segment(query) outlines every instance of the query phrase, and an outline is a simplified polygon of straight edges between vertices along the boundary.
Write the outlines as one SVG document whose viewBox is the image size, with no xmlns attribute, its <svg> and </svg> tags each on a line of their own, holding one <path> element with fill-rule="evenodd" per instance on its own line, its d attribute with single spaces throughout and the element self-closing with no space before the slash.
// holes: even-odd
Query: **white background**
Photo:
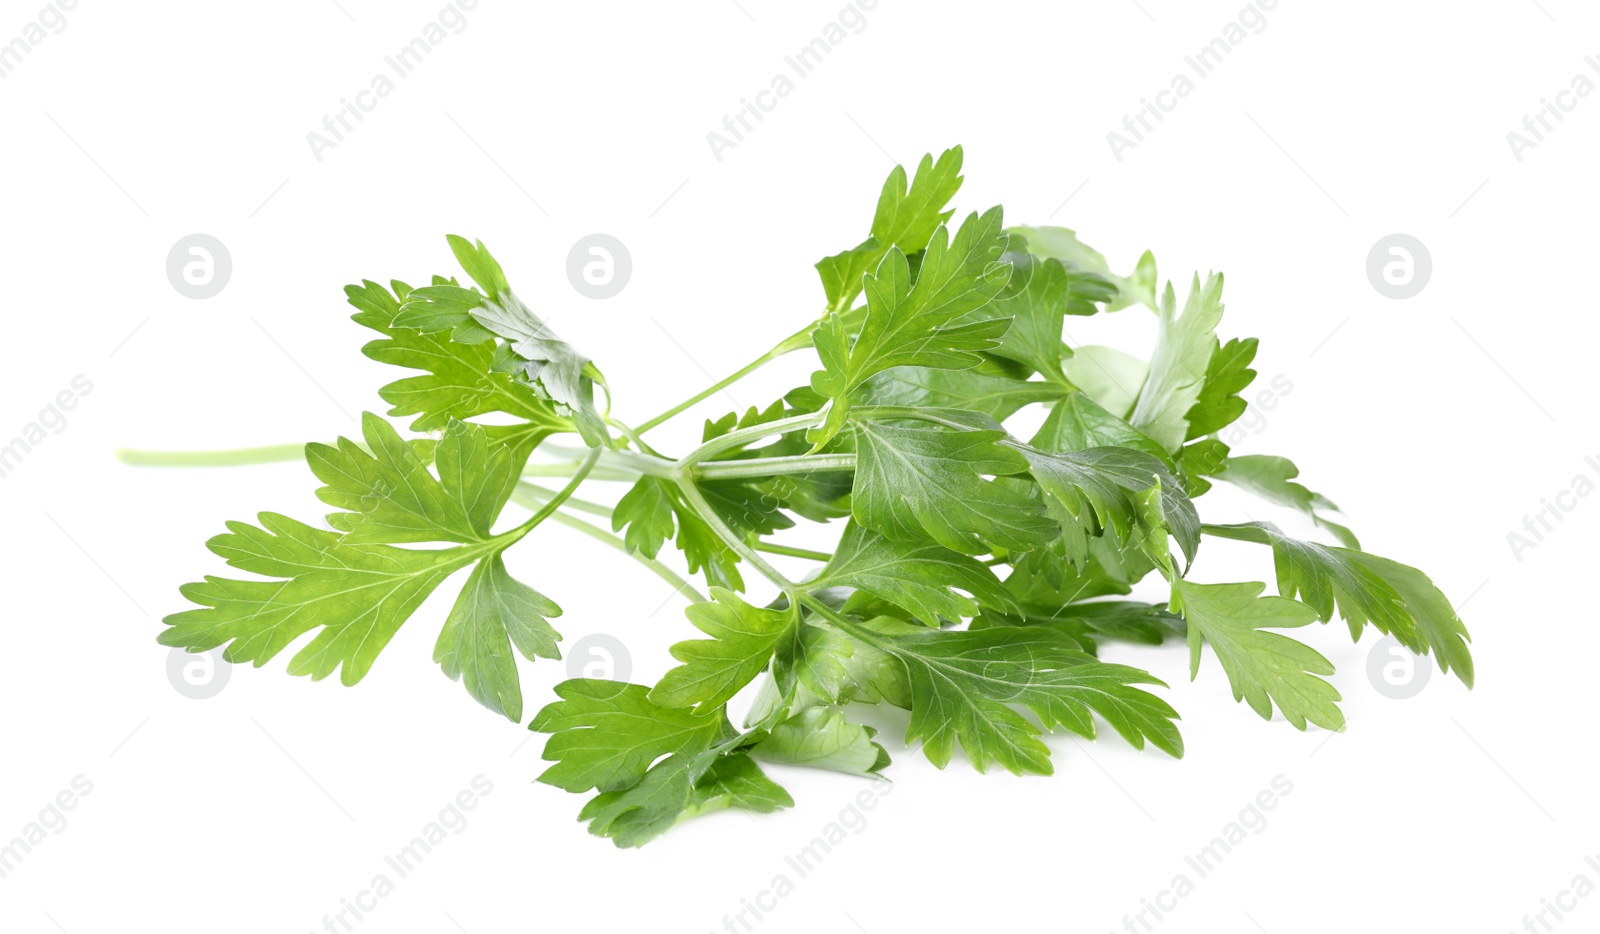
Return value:
<svg viewBox="0 0 1600 934">
<path fill-rule="evenodd" d="M 822 301 L 811 263 L 862 238 L 887 169 L 958 142 L 968 151 L 962 211 L 1004 203 L 1009 221 L 1071 225 L 1124 269 L 1148 246 L 1172 277 L 1218 268 L 1229 274 L 1224 336 L 1260 336 L 1259 372 L 1294 384 L 1236 450 L 1294 457 L 1309 485 L 1339 501 L 1370 550 L 1422 566 L 1457 603 L 1474 636 L 1478 689 L 1438 675 L 1411 701 L 1381 696 L 1342 623 L 1307 634 L 1338 667 L 1348 733 L 1302 733 L 1236 705 L 1213 659 L 1190 684 L 1182 648 L 1106 650 L 1169 681 L 1189 746 L 1186 760 L 1057 738 L 1051 779 L 936 769 L 899 746 L 893 715 L 881 714 L 896 783 L 866 824 L 781 900 L 759 930 L 1118 930 L 1279 774 L 1294 792 L 1156 928 L 1165 932 L 1508 931 L 1571 885 L 1600 847 L 1592 765 L 1593 559 L 1600 503 L 1583 501 L 1539 547 L 1515 558 L 1506 537 L 1600 456 L 1593 407 L 1595 305 L 1591 288 L 1600 97 L 1587 99 L 1519 163 L 1505 137 L 1600 54 L 1600 15 L 1575 0 L 1473 4 L 1285 1 L 1142 143 L 1116 161 L 1105 137 L 1239 14 L 1239 0 L 965 4 L 886 0 L 745 141 L 716 161 L 704 137 L 839 14 L 839 1 L 551 4 L 487 0 L 342 143 L 315 160 L 305 137 L 438 13 L 439 0 L 309 0 L 272 4 L 84 2 L 0 84 L 0 259 L 6 278 L 0 437 L 9 440 L 80 373 L 94 384 L 67 421 L 0 483 L 5 585 L 0 840 L 16 834 L 81 773 L 94 789 L 0 884 L 0 927 L 9 932 L 313 931 L 480 773 L 494 784 L 470 820 L 357 926 L 361 932 L 718 930 L 864 787 L 849 777 L 773 769 L 798 806 L 770 817 L 725 813 L 685 825 L 640 851 L 618 851 L 574 820 L 581 799 L 537 783 L 541 738 L 481 710 L 429 660 L 452 587 L 424 606 L 357 689 L 244 667 L 205 702 L 174 691 L 156 635 L 183 582 L 225 569 L 201 544 L 230 520 L 267 508 L 315 520 L 314 478 L 298 463 L 202 473 L 136 469 L 113 460 L 117 447 L 203 448 L 328 439 L 349 432 L 393 372 L 364 359 L 339 288 L 348 281 L 453 272 L 445 232 L 485 238 L 522 294 L 608 373 L 622 418 L 638 421 L 746 361 L 814 316 Z M 688 628 L 668 587 L 602 546 L 551 525 L 512 552 L 512 570 L 563 604 L 562 634 L 611 633 L 631 649 L 634 681 L 654 681 Z M 1420 237 L 1434 257 L 1432 282 L 1408 302 L 1381 298 L 1364 272 L 1368 249 L 1395 231 Z M 629 246 L 634 279 L 608 302 L 581 298 L 564 277 L 568 247 L 597 230 Z M 195 231 L 220 237 L 233 255 L 232 281 L 209 301 L 180 297 L 164 273 L 169 247 Z M 1258 548 L 1208 541 L 1197 580 L 1267 580 L 1271 560 Z M 1147 350 L 1150 316 L 1131 309 L 1112 322 L 1073 321 L 1073 337 Z M 764 403 L 803 379 L 812 362 L 799 354 L 731 391 L 738 405 Z M 1201 502 L 1208 519 L 1289 518 L 1222 492 Z M 732 401 L 721 397 L 659 436 L 679 450 Z M 544 661 L 523 669 L 530 716 L 566 671 Z M 40 0 L 3 0 L 0 42 L 21 34 Z M 1556 923 L 1557 930 L 1596 930 L 1600 897 Z"/>
</svg>

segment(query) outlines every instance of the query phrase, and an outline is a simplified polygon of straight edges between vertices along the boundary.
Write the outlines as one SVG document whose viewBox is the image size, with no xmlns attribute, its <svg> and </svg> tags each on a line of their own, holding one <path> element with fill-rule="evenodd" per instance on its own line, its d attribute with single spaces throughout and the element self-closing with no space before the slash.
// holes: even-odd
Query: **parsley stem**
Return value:
<svg viewBox="0 0 1600 934">
<path fill-rule="evenodd" d="M 856 456 L 852 454 L 827 454 L 823 455 L 801 455 L 703 463 L 693 469 L 697 476 L 709 479 L 717 478 L 764 477 L 788 474 L 807 474 L 824 471 L 855 470 Z"/>
<path fill-rule="evenodd" d="M 523 524 L 501 536 L 495 537 L 507 540 L 507 547 L 519 540 L 534 528 L 557 511 L 561 506 L 579 487 L 600 458 L 601 448 L 596 447 L 591 449 L 588 455 L 565 486 L 554 494 Z"/>
<path fill-rule="evenodd" d="M 818 423 L 825 417 L 822 413 L 811 413 L 778 420 L 731 432 L 708 441 L 677 462 L 675 466 L 680 470 L 688 469 L 697 463 L 723 451 L 733 449 L 768 436 L 783 434 L 796 429 L 809 427 Z"/>
<path fill-rule="evenodd" d="M 727 546 L 747 561 L 764 576 L 794 600 L 800 592 L 800 588 L 775 569 L 739 536 L 731 530 L 723 519 L 708 503 L 701 492 L 692 480 L 685 479 L 678 481 L 678 486 L 690 506 L 707 525 L 721 538 Z"/>
<path fill-rule="evenodd" d="M 631 557 L 693 602 L 706 602 L 707 598 L 686 580 L 662 563 L 631 550 L 622 539 L 584 520 L 559 510 L 550 515 L 550 519 L 610 546 Z M 512 499 L 521 505 L 531 508 L 538 508 L 542 502 L 542 496 L 529 490 L 532 484 L 520 483 L 513 491 Z M 552 495 L 554 491 L 543 491 Z"/>
<path fill-rule="evenodd" d="M 808 325 L 805 329 L 797 332 L 737 371 L 722 379 L 686 400 L 637 426 L 637 433 L 641 435 L 653 428 L 658 426 L 735 383 L 776 359 L 811 345 L 810 333 L 813 327 Z"/>
<path fill-rule="evenodd" d="M 833 556 L 828 553 L 772 543 L 758 540 L 750 545 L 755 551 L 788 556 L 822 562 L 829 562 Z"/>
<path fill-rule="evenodd" d="M 615 510 L 608 506 L 571 496 L 562 504 L 562 508 L 570 509 L 609 519 Z M 525 500 L 534 502 L 533 508 L 555 496 L 558 492 L 523 480 L 519 484 L 519 488 L 525 496 L 517 501 L 527 504 Z"/>
<path fill-rule="evenodd" d="M 119 449 L 115 456 L 123 463 L 138 466 L 202 467 L 241 466 L 301 460 L 304 456 L 305 444 L 284 444 L 235 449 L 204 451 L 164 451 L 133 449 Z"/>
</svg>

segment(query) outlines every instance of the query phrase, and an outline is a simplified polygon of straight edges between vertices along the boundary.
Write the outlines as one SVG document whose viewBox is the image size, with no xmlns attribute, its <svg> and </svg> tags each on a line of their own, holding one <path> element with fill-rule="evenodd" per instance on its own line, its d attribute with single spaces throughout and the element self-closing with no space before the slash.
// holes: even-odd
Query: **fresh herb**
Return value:
<svg viewBox="0 0 1600 934">
<path fill-rule="evenodd" d="M 671 648 L 678 663 L 653 686 L 587 679 L 564 681 L 530 724 L 548 737 L 543 782 L 590 797 L 579 818 L 621 847 L 643 844 L 687 817 L 730 806 L 765 812 L 793 804 L 762 765 L 807 766 L 876 777 L 890 760 L 874 729 L 850 720 L 851 704 L 888 704 L 909 711 L 904 739 L 942 768 L 960 751 L 974 768 L 1048 775 L 1054 767 L 1043 733 L 1063 730 L 1092 740 L 1103 723 L 1132 745 L 1183 755 L 1175 710 L 1149 689 L 1166 686 L 1145 671 L 1098 658 L 1103 642 L 1151 645 L 1186 638 L 1195 675 L 1208 645 L 1238 698 L 1269 720 L 1275 709 L 1295 727 L 1344 728 L 1329 661 L 1290 632 L 1341 616 L 1357 639 L 1368 625 L 1473 684 L 1467 632 L 1448 601 L 1420 571 L 1362 552 L 1330 501 L 1297 482 L 1298 468 L 1282 457 L 1234 454 L 1216 436 L 1244 413 L 1258 342 L 1220 339 L 1223 277 L 1193 278 L 1181 306 L 1173 284 L 1159 290 L 1150 253 L 1125 277 L 1066 228 L 1004 228 L 1000 207 L 953 222 L 963 156 L 959 147 L 889 175 L 864 242 L 820 261 L 822 313 L 746 368 L 634 429 L 613 416 L 603 373 L 518 297 L 484 244 L 448 238 L 470 285 L 440 276 L 421 287 L 368 281 L 346 289 L 357 322 L 381 335 L 362 349 L 369 358 L 414 371 L 378 390 L 412 437 L 374 413 L 363 416 L 362 438 L 303 448 L 330 514 L 323 529 L 268 512 L 211 540 L 207 547 L 250 579 L 209 577 L 182 590 L 195 607 L 168 617 L 160 642 L 260 666 L 307 634 L 289 672 L 358 683 L 398 629 L 445 580 L 467 572 L 435 646 L 435 661 L 482 705 L 520 724 L 524 708 L 516 659 L 560 658 L 553 581 L 513 578 L 503 555 L 551 519 L 614 545 L 692 598 L 686 614 L 698 635 Z M 773 359 L 808 348 L 821 363 L 809 382 L 768 406 L 707 421 L 699 447 L 667 457 L 643 436 Z M 1271 524 L 1203 525 L 1193 503 L 1220 480 L 1306 515 L 1339 545 L 1294 540 Z M 1149 359 L 1063 341 L 1064 321 L 1136 307 L 1155 314 L 1157 342 Z M 1188 578 L 1204 534 L 1267 546 L 1275 566 L 1276 596 L 1262 582 L 1200 583 Z M 799 521 L 836 522 L 840 535 L 832 552 L 813 552 L 778 540 Z M 573 497 L 583 483 L 623 483 L 610 507 Z M 1146 577 L 1168 585 L 1162 604 L 1125 599 Z M 1035 406 L 1044 410 L 1026 441 L 1005 424 Z M 804 576 L 779 573 L 766 554 L 815 563 Z M 533 511 L 521 522 L 500 519 L 512 499 Z M 750 710 L 737 727 L 728 706 L 744 695 Z M 565 475 L 566 486 L 551 491 L 528 478 Z M 575 436 L 580 448 L 545 446 L 556 435 Z M 672 564 L 705 581 L 706 598 Z M 609 531 L 581 517 L 608 516 Z M 226 451 L 215 462 L 250 460 Z"/>
</svg>

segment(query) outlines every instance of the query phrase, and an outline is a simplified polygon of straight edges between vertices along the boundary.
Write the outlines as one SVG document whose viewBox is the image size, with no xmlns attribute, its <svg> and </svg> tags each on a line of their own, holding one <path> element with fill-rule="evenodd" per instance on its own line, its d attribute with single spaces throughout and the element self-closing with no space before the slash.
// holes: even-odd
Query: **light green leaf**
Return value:
<svg viewBox="0 0 1600 934">
<path fill-rule="evenodd" d="M 520 723 L 522 714 L 522 696 L 513 647 L 531 662 L 537 657 L 560 659 L 556 643 L 561 638 L 546 620 L 562 615 L 557 604 L 511 577 L 498 553 L 480 560 L 457 598 L 435 645 L 434 659 L 452 680 L 461 680 L 471 695 L 489 709 Z"/>
<path fill-rule="evenodd" d="M 817 706 L 807 708 L 773 727 L 766 738 L 751 747 L 749 755 L 763 761 L 831 770 L 871 778 L 889 763 L 889 754 L 872 739 L 877 732 L 869 727 L 849 722 L 842 711 L 834 707 Z"/>
<path fill-rule="evenodd" d="M 389 416 L 416 416 L 409 428 L 422 433 L 443 428 L 453 419 L 463 420 L 493 412 L 505 413 L 526 423 L 527 437 L 523 443 L 512 445 L 518 463 L 549 434 L 574 430 L 571 422 L 557 415 L 551 403 L 538 397 L 529 385 L 513 381 L 506 373 L 490 372 L 493 350 L 490 343 L 461 343 L 442 333 L 431 333 L 391 326 L 402 302 L 412 293 L 410 287 L 400 282 L 393 283 L 394 294 L 375 282 L 365 280 L 361 286 L 346 286 L 349 303 L 359 310 L 353 320 L 386 336 L 362 346 L 362 353 L 376 361 L 424 373 L 394 381 L 379 389 L 379 395 L 392 406 Z"/>
<path fill-rule="evenodd" d="M 328 516 L 329 525 L 346 533 L 345 543 L 480 542 L 490 538 L 490 527 L 517 481 L 507 448 L 489 443 L 482 428 L 453 421 L 434 452 L 441 476 L 436 480 L 414 451 L 384 419 L 364 412 L 362 426 L 368 452 L 351 440 L 340 437 L 337 447 L 316 443 L 306 445 L 306 459 L 314 474 L 327 485 L 316 491 L 320 500 L 344 511 Z"/>
<path fill-rule="evenodd" d="M 1210 535 L 1269 545 L 1273 550 L 1279 594 L 1309 604 L 1323 622 L 1331 621 L 1335 610 L 1347 621 L 1353 638 L 1358 640 L 1368 621 L 1383 634 L 1394 636 L 1400 643 L 1419 655 L 1434 653 L 1442 672 L 1456 671 L 1458 677 L 1470 687 L 1475 677 L 1467 630 L 1447 598 L 1421 571 L 1364 552 L 1296 540 L 1287 536 L 1271 523 L 1257 522 L 1237 525 L 1204 527 Z"/>
<path fill-rule="evenodd" d="M 1060 227 L 1037 227 L 1022 226 L 1008 229 L 1034 256 L 1057 260 L 1069 267 L 1095 274 L 1111 283 L 1118 294 L 1108 302 L 1106 310 L 1113 312 L 1134 304 L 1141 304 L 1156 310 L 1155 292 L 1157 281 L 1156 265 L 1153 255 L 1147 251 L 1141 257 L 1132 273 L 1126 277 L 1114 275 L 1103 255 L 1080 241 L 1073 230 Z"/>
<path fill-rule="evenodd" d="M 924 250 L 938 227 L 954 213 L 946 207 L 961 186 L 962 149 L 958 146 L 943 152 L 936 163 L 930 153 L 923 156 L 909 185 L 904 167 L 897 165 L 887 178 L 881 191 L 868 239 L 857 246 L 819 261 L 816 265 L 824 286 L 828 311 L 845 311 L 862 291 L 864 275 L 876 268 L 891 246 L 908 255 Z"/>
<path fill-rule="evenodd" d="M 1158 458 L 1167 468 L 1174 466 L 1171 457 L 1161 446 L 1117 416 L 1110 413 L 1084 392 L 1074 392 L 1056 403 L 1029 444 L 1042 450 L 1056 452 L 1075 452 L 1100 447 L 1119 447 L 1135 450 Z"/>
<path fill-rule="evenodd" d="M 1221 469 L 1213 474 L 1215 478 L 1244 489 L 1274 504 L 1297 510 L 1308 516 L 1320 527 L 1332 533 L 1348 548 L 1359 550 L 1360 545 L 1353 532 L 1344 526 L 1328 520 L 1321 514 L 1325 511 L 1340 512 L 1339 508 L 1330 500 L 1294 481 L 1299 475 L 1299 468 L 1286 458 L 1263 455 L 1228 456 L 1222 463 Z"/>
<path fill-rule="evenodd" d="M 1047 495 L 1051 514 L 1060 524 L 1067 556 L 1076 568 L 1082 569 L 1089 553 L 1090 540 L 1105 532 L 1118 548 L 1133 543 L 1141 546 L 1158 565 L 1163 563 L 1168 533 L 1177 539 L 1188 561 L 1192 561 L 1198 549 L 1200 526 L 1198 514 L 1178 482 L 1160 460 L 1148 454 L 1124 448 L 1103 447 L 1073 452 L 1050 452 L 1017 445 L 1030 466 L 1030 472 Z M 1148 507 L 1140 494 L 1154 492 L 1154 501 Z"/>
<path fill-rule="evenodd" d="M 1194 277 L 1182 315 L 1178 316 L 1174 291 L 1170 283 L 1161 298 L 1159 311 L 1160 327 L 1148 377 L 1143 385 L 1128 421 L 1175 455 L 1188 437 L 1187 414 L 1199 399 L 1216 341 L 1215 330 L 1222 317 L 1224 307 L 1222 301 L 1223 276 L 1213 273 L 1202 286 L 1198 277 Z"/>
<path fill-rule="evenodd" d="M 683 664 L 667 672 L 649 695 L 650 701 L 658 706 L 683 707 L 697 705 L 703 710 L 723 705 L 765 668 L 779 642 L 796 623 L 795 611 L 754 608 L 726 589 L 712 587 L 712 602 L 692 604 L 684 610 L 691 623 L 713 639 L 682 641 L 671 647 L 671 654 Z"/>
<path fill-rule="evenodd" d="M 1111 347 L 1091 345 L 1076 347 L 1072 356 L 1064 361 L 1063 368 L 1068 379 L 1094 401 L 1116 417 L 1126 419 L 1130 414 L 1148 375 L 1149 366 L 1147 362 Z"/>
<path fill-rule="evenodd" d="M 1280 596 L 1261 596 L 1265 583 L 1196 584 L 1181 579 L 1175 583 L 1174 604 L 1187 622 L 1192 676 L 1197 675 L 1204 640 L 1216 654 L 1230 682 L 1236 700 L 1244 700 L 1265 719 L 1270 719 L 1274 702 L 1289 722 L 1303 732 L 1308 721 L 1331 730 L 1342 730 L 1346 720 L 1336 704 L 1341 695 L 1322 676 L 1334 674 L 1334 667 L 1316 650 L 1289 637 L 1266 630 L 1301 628 L 1317 620 L 1317 612 L 1303 603 Z"/>
<path fill-rule="evenodd" d="M 621 791 L 638 784 L 655 761 L 674 753 L 699 754 L 732 734 L 721 709 L 701 715 L 689 708 L 661 706 L 650 701 L 645 686 L 593 679 L 573 679 L 558 684 L 554 690 L 560 699 L 539 710 L 528 728 L 551 734 L 541 757 L 554 763 L 537 780 L 576 793 L 593 789 L 603 792 Z"/>
<path fill-rule="evenodd" d="M 212 538 L 206 546 L 236 568 L 276 580 L 235 580 L 213 577 L 183 586 L 182 594 L 200 607 L 167 616 L 159 642 L 198 653 L 227 644 L 223 659 L 234 663 L 251 662 L 259 667 L 299 637 L 317 628 L 322 631 L 290 660 L 289 673 L 321 680 L 342 666 L 341 681 L 348 686 L 359 682 L 397 630 L 447 576 L 482 556 L 483 550 L 469 547 L 434 550 L 410 550 L 379 544 L 351 544 L 337 533 L 316 529 L 280 515 L 262 512 L 259 527 L 240 522 L 228 522 L 229 533 Z"/>
</svg>

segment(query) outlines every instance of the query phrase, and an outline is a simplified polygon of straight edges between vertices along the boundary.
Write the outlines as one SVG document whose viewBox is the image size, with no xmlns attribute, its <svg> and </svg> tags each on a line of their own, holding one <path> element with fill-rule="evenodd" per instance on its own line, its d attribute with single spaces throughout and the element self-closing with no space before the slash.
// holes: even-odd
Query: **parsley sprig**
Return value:
<svg viewBox="0 0 1600 934">
<path fill-rule="evenodd" d="M 546 734 L 544 783 L 590 796 L 579 815 L 593 833 L 635 847 L 694 815 L 729 807 L 765 812 L 794 803 L 763 766 L 805 766 L 876 777 L 891 760 L 875 729 L 850 720 L 853 704 L 884 704 L 908 710 L 904 740 L 942 768 L 960 753 L 975 768 L 1048 775 L 1054 768 L 1045 734 L 1064 731 L 1094 740 L 1103 724 L 1132 745 L 1183 755 L 1177 715 L 1148 671 L 1099 659 L 1100 645 L 1186 639 L 1195 676 L 1208 646 L 1235 695 L 1265 718 L 1343 729 L 1331 663 L 1292 631 L 1342 616 L 1357 639 L 1368 625 L 1473 684 L 1467 632 L 1448 601 L 1420 571 L 1368 553 L 1284 457 L 1234 454 L 1217 436 L 1244 413 L 1257 341 L 1220 339 L 1223 277 L 1192 278 L 1181 305 L 1148 254 L 1124 277 L 1067 228 L 1006 227 L 998 206 L 952 223 L 964 156 L 959 146 L 886 179 L 866 240 L 817 263 L 824 294 L 819 316 L 761 357 L 680 404 L 631 427 L 612 415 L 608 384 L 595 362 L 554 333 L 481 242 L 448 238 L 469 283 L 437 275 L 424 286 L 366 281 L 345 289 L 357 323 L 380 335 L 362 349 L 369 358 L 412 371 L 377 392 L 408 431 L 367 412 L 359 439 L 214 454 L 124 452 L 130 462 L 179 465 L 252 463 L 303 455 L 331 512 L 322 528 L 267 512 L 208 541 L 208 548 L 248 578 L 210 577 L 181 589 L 194 607 L 166 617 L 161 643 L 260 666 L 307 636 L 288 664 L 289 673 L 359 683 L 399 628 L 450 578 L 461 582 L 434 649 L 434 660 L 485 708 L 522 723 L 519 660 L 560 658 L 557 602 L 511 574 L 504 555 L 553 520 L 615 546 L 686 595 L 695 636 L 671 647 L 677 663 L 653 686 L 592 679 L 565 680 L 529 726 Z M 647 433 L 777 358 L 808 349 L 820 363 L 809 382 L 768 405 L 705 422 L 701 445 L 673 456 L 650 445 Z M 1301 513 L 1340 544 L 1296 540 L 1271 523 L 1203 524 L 1194 503 L 1220 481 Z M 1063 343 L 1064 322 L 1140 307 L 1155 314 L 1157 342 L 1149 358 Z M 1262 582 L 1201 583 L 1190 578 L 1204 535 L 1266 545 L 1274 562 L 1276 595 Z M 801 521 L 836 525 L 837 547 L 821 553 L 780 540 Z M 781 574 L 767 555 L 815 563 L 804 578 Z M 1128 599 L 1146 578 L 1167 588 L 1163 603 Z M 1011 432 L 1019 411 L 1044 409 L 1026 441 Z M 608 505 L 574 495 L 589 483 L 615 486 Z M 500 517 L 509 502 L 532 511 L 520 523 Z"/>
</svg>

